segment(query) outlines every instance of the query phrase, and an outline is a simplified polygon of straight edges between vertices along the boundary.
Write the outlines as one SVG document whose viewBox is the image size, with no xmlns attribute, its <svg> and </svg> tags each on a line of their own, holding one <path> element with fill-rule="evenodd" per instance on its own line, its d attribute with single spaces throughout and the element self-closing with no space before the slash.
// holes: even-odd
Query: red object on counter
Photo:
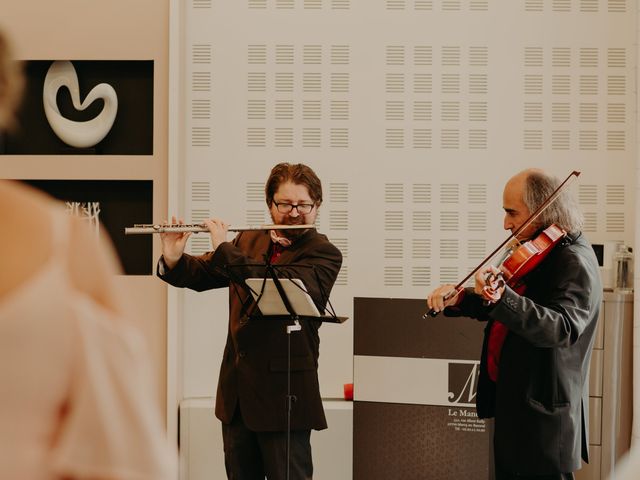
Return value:
<svg viewBox="0 0 640 480">
<path fill-rule="evenodd" d="M 353 383 L 346 383 L 348 384 L 344 384 L 344 399 L 346 400 L 353 401 Z"/>
</svg>

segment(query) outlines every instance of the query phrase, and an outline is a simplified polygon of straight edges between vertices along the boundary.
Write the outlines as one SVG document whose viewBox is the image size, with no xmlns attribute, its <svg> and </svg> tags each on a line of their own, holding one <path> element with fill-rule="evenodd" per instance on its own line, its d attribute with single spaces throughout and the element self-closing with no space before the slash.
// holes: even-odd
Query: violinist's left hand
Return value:
<svg viewBox="0 0 640 480">
<path fill-rule="evenodd" d="M 505 288 L 505 282 L 499 269 L 491 265 L 489 265 L 480 269 L 475 276 L 475 281 L 474 292 L 482 297 L 486 301 L 490 303 L 495 303 L 500 300 Z"/>
</svg>

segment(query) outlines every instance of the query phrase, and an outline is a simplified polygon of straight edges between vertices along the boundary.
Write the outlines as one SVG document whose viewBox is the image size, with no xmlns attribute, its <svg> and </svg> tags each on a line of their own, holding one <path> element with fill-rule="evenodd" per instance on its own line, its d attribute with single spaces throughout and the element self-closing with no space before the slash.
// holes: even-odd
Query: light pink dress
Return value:
<svg viewBox="0 0 640 480">
<path fill-rule="evenodd" d="M 57 218 L 53 254 L 37 273 L 0 300 L 0 478 L 10 480 L 33 480 L 62 478 L 164 479 L 175 478 L 175 456 L 166 439 L 159 410 L 153 397 L 148 361 L 139 335 L 110 312 L 73 288 L 68 275 L 66 247 L 69 224 L 64 218 Z"/>
</svg>

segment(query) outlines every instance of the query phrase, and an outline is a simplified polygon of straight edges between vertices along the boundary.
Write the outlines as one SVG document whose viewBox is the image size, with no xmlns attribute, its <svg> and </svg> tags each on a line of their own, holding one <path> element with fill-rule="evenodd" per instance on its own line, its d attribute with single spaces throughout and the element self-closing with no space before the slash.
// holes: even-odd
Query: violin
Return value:
<svg viewBox="0 0 640 480">
<path fill-rule="evenodd" d="M 500 298 L 494 293 L 505 284 L 522 294 L 524 285 L 523 278 L 537 267 L 561 240 L 566 237 L 568 232 L 552 223 L 533 239 L 529 240 L 510 250 L 507 256 L 500 266 L 497 274 L 490 273 L 485 280 L 487 284 L 483 291 L 483 298 L 491 304 Z"/>
</svg>

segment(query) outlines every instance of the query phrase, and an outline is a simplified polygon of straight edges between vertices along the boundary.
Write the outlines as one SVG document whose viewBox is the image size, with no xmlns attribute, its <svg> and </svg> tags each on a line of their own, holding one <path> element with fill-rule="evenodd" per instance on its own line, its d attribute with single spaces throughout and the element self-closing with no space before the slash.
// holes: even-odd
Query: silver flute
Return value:
<svg viewBox="0 0 640 480">
<path fill-rule="evenodd" d="M 135 224 L 134 227 L 125 227 L 125 235 L 138 234 L 170 233 L 203 232 L 208 232 L 208 228 L 203 224 Z M 294 230 L 315 228 L 315 225 L 311 224 L 289 225 L 268 224 L 266 225 L 259 225 L 229 226 L 228 231 L 235 232 L 263 230 Z"/>
</svg>

